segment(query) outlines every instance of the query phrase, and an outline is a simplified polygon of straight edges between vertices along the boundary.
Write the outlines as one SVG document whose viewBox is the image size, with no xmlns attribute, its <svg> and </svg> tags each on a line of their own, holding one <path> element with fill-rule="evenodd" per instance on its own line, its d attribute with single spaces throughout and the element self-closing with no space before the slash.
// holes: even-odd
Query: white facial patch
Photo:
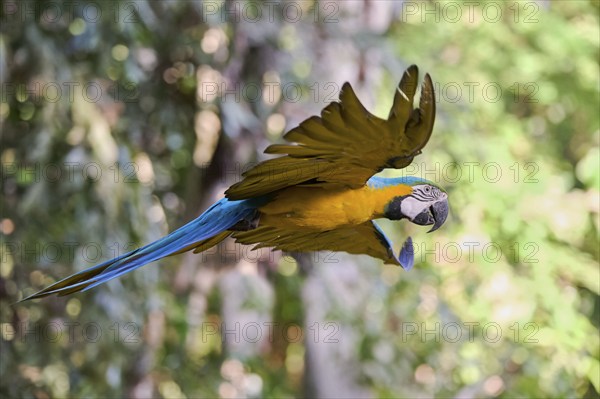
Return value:
<svg viewBox="0 0 600 399">
<path fill-rule="evenodd" d="M 401 210 L 402 214 L 412 220 L 425 209 L 429 207 L 431 203 L 429 202 L 425 202 L 421 201 L 409 196 L 401 201 Z"/>
</svg>

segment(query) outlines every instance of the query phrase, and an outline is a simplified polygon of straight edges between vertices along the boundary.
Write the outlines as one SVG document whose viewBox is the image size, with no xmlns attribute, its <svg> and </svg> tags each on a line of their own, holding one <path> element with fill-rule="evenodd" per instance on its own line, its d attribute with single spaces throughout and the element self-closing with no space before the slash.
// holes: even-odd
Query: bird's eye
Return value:
<svg viewBox="0 0 600 399">
<path fill-rule="evenodd" d="M 424 188 L 425 192 L 429 193 L 431 190 L 432 189 L 428 186 L 427 186 Z"/>
</svg>

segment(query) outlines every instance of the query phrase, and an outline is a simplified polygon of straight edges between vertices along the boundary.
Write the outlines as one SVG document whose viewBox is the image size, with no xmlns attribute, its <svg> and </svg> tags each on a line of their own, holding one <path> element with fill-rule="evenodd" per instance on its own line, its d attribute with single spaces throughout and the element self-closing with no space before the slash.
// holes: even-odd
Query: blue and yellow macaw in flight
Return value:
<svg viewBox="0 0 600 399">
<path fill-rule="evenodd" d="M 320 117 L 312 116 L 284 136 L 289 143 L 271 145 L 264 152 L 281 156 L 261 163 L 244 174 L 244 179 L 230 187 L 222 198 L 194 220 L 157 241 L 59 281 L 25 299 L 38 298 L 53 294 L 64 295 L 87 290 L 159 259 L 192 250 L 196 253 L 209 249 L 231 235 L 239 243 L 295 252 L 327 250 L 369 255 L 408 270 L 412 268 L 414 261 L 412 241 L 409 236 L 397 257 L 390 243 L 373 219 L 408 220 L 418 225 L 434 225 L 430 231 L 438 229 L 445 222 L 448 212 L 448 197 L 445 191 L 430 181 L 414 177 L 387 178 L 372 176 L 386 168 L 405 168 L 419 154 L 431 136 L 435 117 L 434 89 L 430 75 L 425 75 L 418 108 L 412 109 L 418 82 L 418 68 L 413 65 L 405 71 L 398 88 L 387 120 L 376 117 L 365 109 L 348 83 L 343 85 L 338 102 L 333 102 L 324 108 Z"/>
</svg>

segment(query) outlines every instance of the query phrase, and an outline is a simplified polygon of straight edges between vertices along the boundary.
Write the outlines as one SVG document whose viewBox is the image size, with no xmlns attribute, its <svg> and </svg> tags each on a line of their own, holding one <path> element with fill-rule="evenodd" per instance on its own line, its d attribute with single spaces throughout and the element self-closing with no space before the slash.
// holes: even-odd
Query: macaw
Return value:
<svg viewBox="0 0 600 399">
<path fill-rule="evenodd" d="M 381 218 L 396 220 L 406 219 L 417 225 L 432 225 L 431 232 L 437 229 L 445 222 L 448 212 L 448 194 L 433 182 L 417 177 L 383 178 L 374 175 L 386 168 L 405 168 L 419 154 L 431 136 L 435 117 L 435 101 L 433 84 L 429 74 L 425 75 L 418 108 L 412 109 L 418 82 L 418 69 L 414 64 L 404 72 L 395 95 L 389 117 L 385 120 L 374 116 L 365 109 L 348 83 L 343 85 L 338 102 L 333 102 L 324 108 L 320 116 L 310 117 L 283 137 L 290 143 L 270 145 L 264 153 L 282 155 L 261 163 L 245 173 L 242 180 L 226 190 L 225 197 L 214 204 L 197 218 L 159 240 L 63 279 L 24 299 L 41 298 L 52 294 L 65 295 L 89 289 L 162 258 L 192 250 L 196 253 L 209 249 L 230 236 L 240 243 L 294 252 L 328 250 L 368 255 L 410 270 L 414 263 L 412 240 L 409 236 L 397 257 L 390 242 L 373 219 Z"/>
</svg>

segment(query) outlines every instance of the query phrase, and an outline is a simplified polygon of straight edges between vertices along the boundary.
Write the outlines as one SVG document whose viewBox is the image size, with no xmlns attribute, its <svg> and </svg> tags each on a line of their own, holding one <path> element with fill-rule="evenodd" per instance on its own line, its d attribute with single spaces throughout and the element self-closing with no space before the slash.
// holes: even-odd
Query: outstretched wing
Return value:
<svg viewBox="0 0 600 399">
<path fill-rule="evenodd" d="M 273 247 L 273 249 L 294 252 L 318 251 L 325 250 L 347 252 L 353 254 L 365 254 L 377 258 L 382 259 L 385 263 L 399 265 L 408 270 L 413 266 L 412 240 L 409 238 L 403 247 L 399 257 L 394 254 L 392 245 L 378 225 L 373 221 L 369 221 L 350 228 L 344 228 L 327 231 L 318 231 L 275 228 L 263 226 L 249 231 L 234 232 L 233 236 L 237 242 L 248 245 L 256 244 L 253 249 L 265 247 Z"/>
<path fill-rule="evenodd" d="M 323 109 L 320 117 L 314 116 L 306 120 L 283 136 L 291 144 L 276 144 L 268 147 L 264 153 L 283 155 L 277 158 L 265 161 L 245 173 L 243 180 L 229 188 L 225 193 L 228 198 L 236 200 L 260 196 L 290 186 L 305 184 L 335 184 L 351 187 L 361 187 L 373 175 L 386 168 L 403 168 L 409 165 L 415 156 L 419 154 L 430 138 L 435 118 L 435 101 L 433 84 L 429 74 L 425 75 L 418 108 L 413 109 L 413 101 L 418 83 L 418 68 L 414 64 L 405 71 L 397 89 L 389 116 L 387 120 L 376 117 L 365 109 L 348 83 L 343 85 L 338 102 L 333 102 Z"/>
</svg>

